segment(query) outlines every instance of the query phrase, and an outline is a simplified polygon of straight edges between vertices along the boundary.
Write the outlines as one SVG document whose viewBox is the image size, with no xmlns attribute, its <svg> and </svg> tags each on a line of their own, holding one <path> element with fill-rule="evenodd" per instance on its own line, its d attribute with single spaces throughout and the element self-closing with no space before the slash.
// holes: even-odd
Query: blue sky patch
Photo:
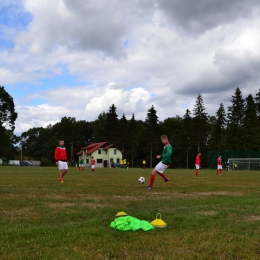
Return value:
<svg viewBox="0 0 260 260">
<path fill-rule="evenodd" d="M 0 23 L 5 26 L 8 27 L 13 28 L 17 28 L 20 30 L 25 29 L 28 25 L 33 19 L 32 15 L 31 14 L 27 12 L 23 12 L 23 10 L 20 6 L 8 5 L 10 6 L 5 6 L 0 9 Z"/>
<path fill-rule="evenodd" d="M 126 47 L 127 49 L 128 44 L 128 40 L 125 40 L 123 45 L 125 49 Z"/>
</svg>

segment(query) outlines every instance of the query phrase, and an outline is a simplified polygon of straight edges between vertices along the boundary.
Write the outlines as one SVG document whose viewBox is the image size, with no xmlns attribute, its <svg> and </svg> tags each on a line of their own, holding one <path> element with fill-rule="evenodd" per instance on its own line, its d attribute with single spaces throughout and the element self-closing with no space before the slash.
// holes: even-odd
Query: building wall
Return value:
<svg viewBox="0 0 260 260">
<path fill-rule="evenodd" d="M 83 151 L 83 153 L 79 158 L 82 156 L 83 158 L 84 163 L 84 167 L 89 167 L 91 166 L 90 161 L 91 163 L 91 157 L 95 157 L 94 158 L 96 161 L 96 167 L 100 167 L 103 168 L 104 166 L 104 162 L 107 161 L 107 167 L 111 167 L 111 162 L 117 163 L 117 162 L 119 163 L 122 158 L 122 152 L 119 150 L 115 148 L 109 148 L 108 150 L 103 150 L 102 147 L 100 152 L 99 154 L 99 148 L 90 155 L 86 155 L 85 151 Z"/>
</svg>

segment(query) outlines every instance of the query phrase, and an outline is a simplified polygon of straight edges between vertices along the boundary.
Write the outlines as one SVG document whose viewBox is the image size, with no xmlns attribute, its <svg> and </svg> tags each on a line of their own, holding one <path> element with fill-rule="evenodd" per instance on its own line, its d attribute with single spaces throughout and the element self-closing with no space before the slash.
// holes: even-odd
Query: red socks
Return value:
<svg viewBox="0 0 260 260">
<path fill-rule="evenodd" d="M 164 177 L 164 181 L 165 180 L 168 178 L 162 173 L 157 172 L 157 174 L 159 174 L 163 179 Z"/>
<path fill-rule="evenodd" d="M 199 171 L 197 169 L 196 171 L 196 176 L 200 175 L 199 174 Z"/>
<path fill-rule="evenodd" d="M 155 175 L 151 175 L 150 178 L 150 185 L 148 186 L 153 187 L 154 179 L 155 181 Z"/>
</svg>

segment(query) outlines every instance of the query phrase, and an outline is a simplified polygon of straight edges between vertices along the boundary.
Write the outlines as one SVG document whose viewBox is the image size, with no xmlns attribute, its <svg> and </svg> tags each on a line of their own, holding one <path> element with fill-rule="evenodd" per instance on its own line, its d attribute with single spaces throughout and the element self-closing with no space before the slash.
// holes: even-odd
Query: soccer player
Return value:
<svg viewBox="0 0 260 260">
<path fill-rule="evenodd" d="M 79 172 L 80 168 L 83 170 L 84 170 L 83 159 L 84 158 L 80 157 L 78 170 Z"/>
<path fill-rule="evenodd" d="M 200 158 L 201 154 L 199 151 L 195 159 L 195 167 L 196 169 L 195 174 L 197 178 L 199 176 L 200 162 Z"/>
<path fill-rule="evenodd" d="M 94 172 L 96 160 L 95 161 L 94 157 L 92 157 L 91 162 L 91 166 L 92 172 Z"/>
<path fill-rule="evenodd" d="M 145 159 L 143 159 L 142 164 L 143 169 L 145 169 L 146 165 L 146 163 Z"/>
<path fill-rule="evenodd" d="M 68 162 L 66 148 L 64 146 L 64 141 L 62 140 L 59 141 L 59 145 L 55 150 L 54 157 L 57 167 L 58 165 L 59 173 L 59 179 L 60 183 L 63 183 L 63 179 L 65 175 L 68 171 Z"/>
<path fill-rule="evenodd" d="M 222 159 L 220 155 L 217 160 L 217 170 L 216 175 L 221 175 L 222 173 Z"/>
<path fill-rule="evenodd" d="M 155 179 L 155 175 L 156 173 L 160 175 L 167 183 L 169 180 L 164 174 L 164 170 L 168 168 L 170 166 L 171 160 L 172 150 L 173 150 L 171 145 L 170 144 L 166 135 L 162 135 L 161 138 L 161 140 L 164 145 L 163 151 L 161 155 L 157 155 L 156 158 L 161 158 L 161 160 L 155 167 L 152 171 L 151 173 L 150 180 L 150 185 L 146 188 L 149 189 L 153 189 L 153 184 Z"/>
</svg>

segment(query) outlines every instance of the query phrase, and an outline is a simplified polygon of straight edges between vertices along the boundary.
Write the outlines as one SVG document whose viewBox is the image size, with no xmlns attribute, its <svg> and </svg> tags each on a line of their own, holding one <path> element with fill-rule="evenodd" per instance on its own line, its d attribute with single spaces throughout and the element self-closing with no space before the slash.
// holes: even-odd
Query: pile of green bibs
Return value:
<svg viewBox="0 0 260 260">
<path fill-rule="evenodd" d="M 111 221 L 110 227 L 121 231 L 131 231 L 129 230 L 136 231 L 141 229 L 144 231 L 153 230 L 154 228 L 149 222 L 144 220 L 140 220 L 136 218 L 129 216 L 123 216 L 116 218 L 112 223 Z"/>
</svg>

